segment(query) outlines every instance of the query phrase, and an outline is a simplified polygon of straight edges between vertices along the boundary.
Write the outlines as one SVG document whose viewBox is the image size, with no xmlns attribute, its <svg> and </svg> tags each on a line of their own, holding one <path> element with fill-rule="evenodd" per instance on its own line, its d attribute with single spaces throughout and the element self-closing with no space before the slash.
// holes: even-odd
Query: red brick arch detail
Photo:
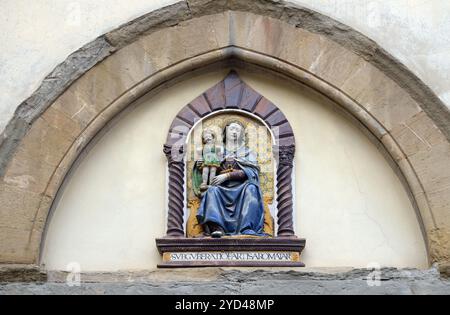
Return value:
<svg viewBox="0 0 450 315">
<path fill-rule="evenodd" d="M 198 121 L 215 112 L 226 109 L 231 110 L 235 109 L 244 111 L 255 115 L 265 122 L 277 136 L 276 139 L 276 145 L 281 146 L 286 146 L 295 145 L 295 137 L 291 125 L 285 116 L 278 107 L 243 82 L 235 71 L 231 71 L 225 79 L 205 92 L 187 105 L 179 112 L 171 125 L 167 139 L 166 144 L 170 146 L 181 143 L 186 141 L 190 131 Z"/>
</svg>

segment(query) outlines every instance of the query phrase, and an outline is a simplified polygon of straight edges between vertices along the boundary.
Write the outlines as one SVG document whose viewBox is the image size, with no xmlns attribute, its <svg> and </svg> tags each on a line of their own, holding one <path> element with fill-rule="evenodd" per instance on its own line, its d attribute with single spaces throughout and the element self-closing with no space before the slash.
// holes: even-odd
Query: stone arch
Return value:
<svg viewBox="0 0 450 315">
<path fill-rule="evenodd" d="M 431 90 L 376 44 L 348 27 L 310 10 L 276 1 L 260 0 L 256 6 L 243 1 L 224 1 L 219 5 L 213 1 L 187 1 L 153 12 L 99 38 L 71 56 L 50 75 L 33 95 L 20 106 L 4 134 L 0 152 L 0 201 L 2 214 L 0 263 L 34 264 L 38 262 L 40 243 L 50 207 L 66 174 L 77 157 L 90 140 L 114 117 L 131 103 L 146 93 L 154 93 L 177 80 L 187 78 L 191 72 L 207 68 L 228 67 L 244 67 L 272 72 L 310 87 L 329 98 L 344 108 L 369 129 L 390 154 L 406 180 L 423 224 L 432 262 L 444 263 L 449 260 L 450 218 L 448 214 L 450 198 L 450 113 Z"/>
<path fill-rule="evenodd" d="M 244 83 L 234 71 L 222 81 L 198 97 L 187 105 L 177 114 L 170 127 L 164 149 L 168 160 L 169 174 L 169 193 L 167 237 L 183 237 L 185 233 L 183 227 L 184 205 L 185 196 L 184 192 L 185 162 L 184 156 L 186 151 L 184 147 L 190 132 L 194 127 L 196 122 L 213 113 L 228 109 L 240 110 L 258 116 L 270 129 L 272 134 L 276 134 L 275 140 L 274 151 L 278 152 L 277 169 L 277 204 L 278 228 L 277 237 L 294 237 L 292 190 L 292 171 L 295 152 L 295 138 L 293 130 L 287 118 L 278 107 Z"/>
</svg>

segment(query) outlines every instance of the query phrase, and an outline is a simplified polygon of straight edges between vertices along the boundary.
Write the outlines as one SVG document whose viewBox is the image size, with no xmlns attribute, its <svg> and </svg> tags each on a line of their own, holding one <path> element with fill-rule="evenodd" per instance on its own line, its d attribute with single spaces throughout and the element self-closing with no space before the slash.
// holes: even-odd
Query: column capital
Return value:
<svg viewBox="0 0 450 315">
<path fill-rule="evenodd" d="M 295 145 L 291 145 L 285 146 L 275 145 L 273 148 L 274 154 L 278 163 L 278 167 L 285 166 L 293 167 L 293 163 L 295 156 L 296 147 Z"/>
<path fill-rule="evenodd" d="M 169 165 L 171 165 L 175 163 L 184 163 L 185 152 L 185 148 L 184 145 L 171 145 L 165 144 L 163 148 L 163 151 L 166 156 Z"/>
</svg>

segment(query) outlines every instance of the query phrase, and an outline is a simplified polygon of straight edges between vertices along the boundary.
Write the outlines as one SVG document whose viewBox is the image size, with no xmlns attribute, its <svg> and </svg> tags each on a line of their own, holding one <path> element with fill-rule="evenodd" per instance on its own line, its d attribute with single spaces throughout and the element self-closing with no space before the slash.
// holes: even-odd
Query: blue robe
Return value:
<svg viewBox="0 0 450 315">
<path fill-rule="evenodd" d="M 264 207 L 259 178 L 259 168 L 255 154 L 244 147 L 237 151 L 235 161 L 239 168 L 245 172 L 247 178 L 244 182 L 232 181 L 228 181 L 218 186 L 210 186 L 202 199 L 197 215 L 198 220 L 200 224 L 214 223 L 220 225 L 224 230 L 226 235 L 241 235 L 268 236 L 264 232 Z"/>
</svg>

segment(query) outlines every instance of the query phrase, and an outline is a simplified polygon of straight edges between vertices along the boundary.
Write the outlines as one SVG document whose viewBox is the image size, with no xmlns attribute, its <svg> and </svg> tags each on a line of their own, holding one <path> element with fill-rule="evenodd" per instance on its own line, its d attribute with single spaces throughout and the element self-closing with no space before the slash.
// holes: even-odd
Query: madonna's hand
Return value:
<svg viewBox="0 0 450 315">
<path fill-rule="evenodd" d="M 217 186 L 223 183 L 228 180 L 228 176 L 227 174 L 223 174 L 215 177 L 211 180 L 210 184 L 214 186 Z"/>
</svg>

